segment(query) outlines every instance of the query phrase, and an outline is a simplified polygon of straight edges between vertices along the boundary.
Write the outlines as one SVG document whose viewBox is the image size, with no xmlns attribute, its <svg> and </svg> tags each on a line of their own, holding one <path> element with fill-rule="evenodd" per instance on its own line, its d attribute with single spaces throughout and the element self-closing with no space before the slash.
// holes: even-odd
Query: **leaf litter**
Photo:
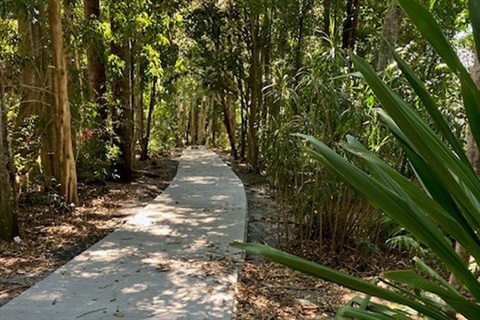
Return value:
<svg viewBox="0 0 480 320">
<path fill-rule="evenodd" d="M 135 170 L 135 178 L 133 182 L 126 184 L 109 181 L 102 185 L 93 185 L 79 184 L 79 194 L 82 205 L 71 211 L 56 208 L 42 202 L 32 200 L 32 196 L 38 197 L 38 194 L 26 194 L 20 197 L 18 214 L 20 230 L 20 236 L 14 241 L 10 242 L 0 241 L 0 306 L 5 304 L 33 285 L 38 282 L 123 224 L 126 219 L 152 200 L 165 189 L 174 177 L 178 166 L 179 152 L 175 151 L 171 155 L 159 157 L 138 164 L 142 170 Z"/>
</svg>

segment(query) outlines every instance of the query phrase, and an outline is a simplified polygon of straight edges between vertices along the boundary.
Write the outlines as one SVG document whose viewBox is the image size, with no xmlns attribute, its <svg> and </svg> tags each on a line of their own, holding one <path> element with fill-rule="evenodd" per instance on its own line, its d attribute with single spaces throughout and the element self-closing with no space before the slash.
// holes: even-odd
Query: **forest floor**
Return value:
<svg viewBox="0 0 480 320">
<path fill-rule="evenodd" d="M 278 264 L 267 261 L 255 255 L 247 254 L 240 275 L 240 280 L 237 292 L 237 305 L 236 320 L 252 320 L 329 319 L 333 318 L 338 307 L 349 301 L 354 296 L 351 291 L 333 284 L 300 273 Z M 281 224 L 279 224 L 281 212 L 275 200 L 274 193 L 266 179 L 262 175 L 251 173 L 245 166 L 233 164 L 223 153 L 223 158 L 234 170 L 244 183 L 248 204 L 248 218 L 247 241 L 267 244 L 274 247 L 283 248 L 285 244 Z"/>
<path fill-rule="evenodd" d="M 334 319 L 337 309 L 355 297 L 356 293 L 350 290 L 339 286 L 292 270 L 279 264 L 270 262 L 255 255 L 247 254 L 243 267 L 240 273 L 240 281 L 237 292 L 237 320 L 249 320 Z M 374 276 L 380 275 L 384 270 L 404 268 L 409 265 L 410 255 L 397 252 L 387 251 L 373 255 L 364 253 L 356 248 L 346 248 L 338 254 L 322 250 L 316 242 L 302 242 L 292 243 L 287 247 L 283 226 L 283 210 L 289 210 L 279 205 L 275 200 L 275 193 L 264 176 L 251 173 L 243 164 L 235 164 L 229 156 L 223 153 L 222 158 L 229 164 L 244 183 L 248 204 L 248 220 L 247 241 L 266 244 L 323 264 L 343 272 L 369 280 Z"/>
<path fill-rule="evenodd" d="M 21 233 L 19 242 L 0 242 L 0 307 L 117 228 L 131 215 L 151 201 L 166 188 L 176 174 L 180 152 L 175 150 L 171 155 L 150 160 L 140 164 L 135 181 L 127 185 L 116 182 L 108 182 L 104 185 L 80 185 L 80 196 L 82 204 L 72 212 L 58 207 L 56 201 L 47 199 L 45 195 L 31 194 L 23 195 L 20 202 L 19 215 Z M 240 280 L 237 292 L 237 320 L 329 319 L 334 317 L 336 309 L 355 297 L 351 291 L 275 264 L 253 255 L 247 255 L 240 274 Z M 286 248 L 280 221 L 283 209 L 275 201 L 274 192 L 263 175 L 251 173 L 244 165 L 233 163 L 228 155 L 220 152 L 221 156 L 244 182 L 248 203 L 248 241 L 268 244 L 323 263 L 349 273 L 367 278 L 380 273 L 385 268 L 397 267 L 407 260 L 389 255 L 374 257 L 364 257 L 354 250 L 347 250 L 340 256 L 321 251 L 315 244 L 302 243 Z"/>
<path fill-rule="evenodd" d="M 50 195 L 43 193 L 28 193 L 21 196 L 19 202 L 19 211 L 20 239 L 16 242 L 0 242 L 0 306 L 4 304 L 47 276 L 52 272 L 119 227 L 130 216 L 149 203 L 167 187 L 176 174 L 179 160 L 180 152 L 176 151 L 167 156 L 157 157 L 138 164 L 134 181 L 128 184 L 124 184 L 117 182 L 107 182 L 103 185 L 93 185 L 79 184 L 79 194 L 81 205 L 70 213 L 66 208 L 59 207 L 60 202 Z"/>
</svg>

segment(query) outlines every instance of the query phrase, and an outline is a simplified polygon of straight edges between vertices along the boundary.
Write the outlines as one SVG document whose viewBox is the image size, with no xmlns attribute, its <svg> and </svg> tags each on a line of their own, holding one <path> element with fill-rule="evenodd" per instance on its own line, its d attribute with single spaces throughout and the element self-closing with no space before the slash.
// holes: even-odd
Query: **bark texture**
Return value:
<svg viewBox="0 0 480 320">
<path fill-rule="evenodd" d="M 68 81 L 67 68 L 63 38 L 63 34 L 61 18 L 61 5 L 60 0 L 48 0 L 48 12 L 51 35 L 51 42 L 53 63 L 52 78 L 52 86 L 54 97 L 53 102 L 54 115 L 56 134 L 54 139 L 55 156 L 60 164 L 56 173 L 56 177 L 60 184 L 60 191 L 68 204 L 73 203 L 78 205 L 77 183 L 76 166 L 72 141 L 72 131 L 70 107 L 68 96 Z"/>
<path fill-rule="evenodd" d="M 21 85 L 21 100 L 15 126 L 17 128 L 22 125 L 24 121 L 34 115 L 38 115 L 41 120 L 36 132 L 40 137 L 41 141 L 40 154 L 42 170 L 46 178 L 44 185 L 45 188 L 51 188 L 51 177 L 55 176 L 55 171 L 58 166 L 57 162 L 54 156 L 54 145 L 52 137 L 55 137 L 55 131 L 52 106 L 51 72 L 49 72 L 50 60 L 51 53 L 49 50 L 49 46 L 46 27 L 47 25 L 47 16 L 44 4 L 39 4 L 36 8 L 38 12 L 37 20 L 34 21 L 26 16 L 25 12 L 18 17 L 18 28 L 20 36 L 19 51 L 21 56 L 24 57 L 21 69 L 20 77 Z M 26 172 L 19 172 L 20 177 Z"/>
<path fill-rule="evenodd" d="M 98 115 L 96 119 L 96 124 L 99 126 L 105 127 L 108 114 L 105 96 L 106 89 L 105 85 L 106 81 L 106 75 L 104 59 L 105 48 L 103 42 L 95 39 L 93 35 L 87 46 L 87 55 L 88 77 L 91 90 L 91 101 L 95 102 L 97 106 Z M 84 11 L 85 17 L 93 32 L 96 26 L 96 22 L 99 20 L 101 13 L 99 0 L 84 0 Z"/>
<path fill-rule="evenodd" d="M 233 159 L 238 159 L 238 154 L 236 146 L 235 137 L 235 128 L 234 115 L 232 114 L 236 110 L 231 111 L 232 107 L 231 107 L 234 102 L 231 96 L 222 92 L 220 95 L 221 102 L 223 114 L 223 118 L 226 131 L 228 136 L 231 149 L 231 155 L 235 158 Z"/>
<path fill-rule="evenodd" d="M 253 171 L 257 170 L 259 153 L 259 148 L 257 132 L 258 132 L 258 116 L 262 103 L 262 72 L 259 37 L 260 27 L 260 18 L 258 13 L 251 12 L 249 18 L 251 41 L 251 60 L 249 76 L 250 98 L 250 102 L 248 120 L 248 131 L 247 138 L 248 142 L 247 157 L 247 161 Z"/>
<path fill-rule="evenodd" d="M 112 92 L 115 103 L 112 107 L 112 124 L 115 135 L 114 142 L 120 152 L 120 159 L 113 165 L 121 180 L 126 181 L 130 181 L 132 177 L 133 145 L 133 110 L 130 104 L 129 71 L 129 58 L 128 41 L 113 40 L 111 43 L 111 52 L 118 57 L 120 61 L 123 61 L 124 65 L 121 69 L 120 73 L 114 75 L 112 82 Z M 112 34 L 118 33 L 119 27 L 118 23 L 112 18 L 111 23 Z"/>
<path fill-rule="evenodd" d="M 3 80 L 4 78 L 2 69 L 0 69 L 0 240 L 11 240 L 18 235 L 18 226 L 16 210 L 17 210 L 15 187 L 15 172 L 10 154 L 7 136 L 7 112 L 4 100 L 4 85 Z"/>
<path fill-rule="evenodd" d="M 397 0 L 393 0 L 388 9 L 385 18 L 382 30 L 382 38 L 380 44 L 378 57 L 377 64 L 377 71 L 383 71 L 391 60 L 392 56 L 388 46 L 388 42 L 391 46 L 395 47 L 400 32 L 403 16 L 403 12 L 398 4 Z"/>
<path fill-rule="evenodd" d="M 146 127 L 145 132 L 141 140 L 141 153 L 140 160 L 147 160 L 148 158 L 148 147 L 150 138 L 151 128 L 153 116 L 153 112 L 155 107 L 156 101 L 156 97 L 157 78 L 155 77 L 152 82 L 152 86 L 151 90 L 149 107 L 148 111 Z"/>
<path fill-rule="evenodd" d="M 342 49 L 353 49 L 355 46 L 357 30 L 358 20 L 360 5 L 361 0 L 347 0 L 346 13 L 346 18 L 344 22 L 343 30 L 342 43 Z"/>
</svg>

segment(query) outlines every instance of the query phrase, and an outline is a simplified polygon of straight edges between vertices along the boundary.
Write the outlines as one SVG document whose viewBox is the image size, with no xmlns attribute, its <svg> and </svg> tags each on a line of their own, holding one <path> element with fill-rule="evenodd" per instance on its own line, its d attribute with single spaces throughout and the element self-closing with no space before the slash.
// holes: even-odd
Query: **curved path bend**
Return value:
<svg viewBox="0 0 480 320">
<path fill-rule="evenodd" d="M 126 222 L 123 228 L 114 232 L 32 287 L 0 309 L 0 320 L 72 320 L 125 319 L 132 320 L 153 319 L 158 320 L 191 319 L 231 319 L 235 300 L 234 294 L 237 280 L 238 262 L 243 257 L 240 252 L 227 246 L 233 240 L 244 240 L 247 208 L 245 192 L 242 182 L 216 154 L 203 148 L 185 150 L 180 161 L 177 175 L 168 188 L 150 204 Z"/>
</svg>

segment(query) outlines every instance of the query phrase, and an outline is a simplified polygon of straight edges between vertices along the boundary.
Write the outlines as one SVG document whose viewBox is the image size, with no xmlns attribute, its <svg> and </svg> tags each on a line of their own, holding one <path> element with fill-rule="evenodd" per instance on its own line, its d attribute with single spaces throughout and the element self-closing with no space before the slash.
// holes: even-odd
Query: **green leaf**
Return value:
<svg viewBox="0 0 480 320">
<path fill-rule="evenodd" d="M 480 241 L 474 232 L 457 211 L 451 212 L 446 211 L 443 206 L 440 205 L 430 197 L 422 190 L 389 166 L 387 163 L 381 160 L 369 151 L 359 142 L 353 136 L 347 136 L 347 144 L 342 144 L 343 148 L 361 158 L 374 178 L 391 188 L 392 192 L 397 192 L 399 197 L 410 200 L 412 206 L 422 210 L 424 214 L 428 216 L 441 227 L 443 231 L 452 236 L 480 261 Z"/>
<path fill-rule="evenodd" d="M 407 200 L 397 194 L 390 188 L 373 179 L 322 143 L 313 137 L 300 134 L 296 136 L 302 137 L 309 141 L 318 155 L 318 159 L 331 171 L 334 173 L 353 189 L 363 196 L 374 206 L 382 210 L 430 248 L 434 253 L 438 255 L 447 268 L 462 282 L 475 297 L 480 296 L 480 286 L 476 279 L 464 265 L 449 243 L 435 224 L 429 219 L 427 215 L 414 206 Z"/>
<path fill-rule="evenodd" d="M 407 320 L 412 319 L 408 315 L 410 314 L 405 310 L 396 310 L 384 305 L 370 301 L 369 300 L 368 307 L 368 311 L 380 314 L 386 315 L 395 319 L 400 320 Z M 365 299 L 357 296 L 352 299 L 345 308 L 355 308 L 355 305 L 362 305 Z"/>
<path fill-rule="evenodd" d="M 474 303 L 469 301 L 454 291 L 442 287 L 419 275 L 411 271 L 393 271 L 385 273 L 385 278 L 393 281 L 400 282 L 418 290 L 422 290 L 433 293 L 437 295 L 455 310 L 468 318 L 473 319 L 480 314 L 480 307 Z"/>
<path fill-rule="evenodd" d="M 476 231 L 480 233 L 480 216 L 479 212 L 480 204 L 476 195 L 480 195 L 480 182 L 469 165 L 460 160 L 441 140 L 429 126 L 395 93 L 383 83 L 371 66 L 359 57 L 352 55 L 351 58 L 357 67 L 364 75 L 365 79 L 393 121 L 387 123 L 391 129 L 396 131 L 414 152 L 419 155 L 442 184 L 455 201 L 456 205 L 463 209 L 462 213 Z"/>
<path fill-rule="evenodd" d="M 462 87 L 462 94 L 464 98 L 464 103 L 465 109 L 473 135 L 478 145 L 480 145 L 480 93 L 468 72 L 463 65 L 437 23 L 427 8 L 415 0 L 399 0 L 400 5 L 425 38 L 426 38 L 449 67 L 460 79 Z M 468 3 L 469 5 L 471 16 L 475 15 L 472 20 L 474 29 L 478 27 L 479 21 L 478 10 L 478 4 L 473 4 L 473 0 Z M 476 34 L 476 42 L 478 38 L 478 28 Z"/>
<path fill-rule="evenodd" d="M 436 105 L 435 101 L 407 63 L 399 56 L 393 48 L 389 44 L 390 51 L 402 72 L 411 85 L 415 92 L 421 100 L 427 111 L 429 113 L 438 129 L 448 142 L 459 158 L 468 165 L 469 163 L 462 146 L 460 142 L 452 132 L 447 122 Z"/>
<path fill-rule="evenodd" d="M 249 252 L 258 254 L 272 261 L 277 262 L 294 269 L 313 276 L 342 285 L 353 290 L 359 291 L 397 303 L 408 306 L 426 316 L 438 319 L 446 320 L 451 319 L 440 312 L 428 308 L 421 304 L 394 292 L 384 289 L 365 281 L 312 262 L 264 245 L 248 243 L 241 243 L 235 242 L 229 245 L 235 248 L 245 250 Z"/>
<path fill-rule="evenodd" d="M 440 283 L 444 288 L 453 292 L 458 293 L 458 292 L 449 282 L 444 279 L 434 270 L 430 267 L 422 260 L 418 257 L 414 257 L 413 260 L 415 267 L 416 267 L 421 271 L 425 273 L 430 277 L 434 279 Z"/>
<path fill-rule="evenodd" d="M 478 58 L 480 61 L 480 2 L 477 0 L 469 0 L 468 3 L 469 10 L 470 14 L 470 20 L 471 20 L 474 37 L 477 56 L 477 60 Z"/>
</svg>

